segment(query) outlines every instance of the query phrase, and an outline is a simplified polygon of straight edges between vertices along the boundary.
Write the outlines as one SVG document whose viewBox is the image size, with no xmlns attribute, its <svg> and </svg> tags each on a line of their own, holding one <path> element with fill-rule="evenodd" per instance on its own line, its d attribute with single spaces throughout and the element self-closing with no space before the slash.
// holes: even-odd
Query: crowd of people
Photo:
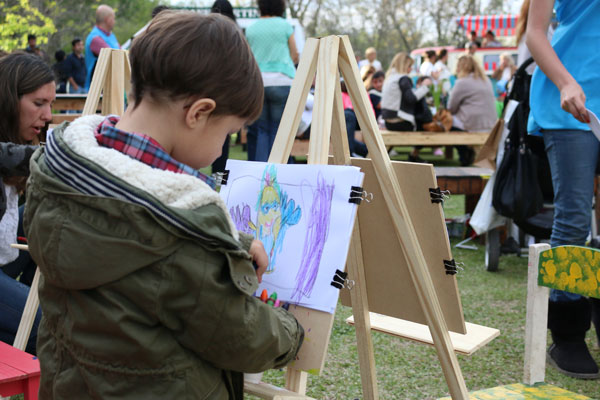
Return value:
<svg viewBox="0 0 600 400">
<path fill-rule="evenodd" d="M 49 145 L 29 162 L 39 143 L 38 137 L 51 119 L 51 106 L 57 93 L 87 93 L 101 48 L 121 48 L 114 34 L 115 11 L 104 4 L 96 9 L 96 24 L 85 39 L 73 38 L 69 55 L 57 50 L 52 68 L 31 34 L 26 49 L 0 57 L 0 107 L 5 111 L 0 122 L 0 265 L 0 340 L 12 344 L 37 263 L 46 277 L 39 290 L 44 312 L 38 310 L 26 351 L 40 354 L 42 369 L 41 393 L 47 396 L 82 387 L 99 399 L 117 390 L 124 398 L 167 390 L 168 395 L 184 397 L 187 390 L 199 397 L 242 398 L 240 369 L 251 371 L 282 366 L 295 358 L 303 340 L 303 328 L 288 311 L 266 307 L 250 296 L 266 269 L 266 253 L 259 241 L 230 229 L 230 220 L 213 190 L 214 179 L 198 171 L 216 162 L 224 169 L 229 135 L 248 123 L 248 160 L 267 161 L 295 75 L 298 56 L 293 27 L 284 19 L 285 0 L 258 0 L 260 18 L 243 33 L 236 26 L 232 6 L 227 0 L 216 0 L 209 16 L 160 10 L 153 14 L 154 21 L 134 40 L 131 50 L 132 86 L 131 103 L 122 117 L 86 116 L 56 130 Z M 593 177 L 600 145 L 583 123 L 590 122 L 586 105 L 598 109 L 594 89 L 600 79 L 585 79 L 578 51 L 593 45 L 599 34 L 589 19 L 600 15 L 598 5 L 570 3 L 578 12 L 559 7 L 559 17 L 572 23 L 559 28 L 552 48 L 547 38 L 552 1 L 531 0 L 542 12 L 531 19 L 527 38 L 519 36 L 540 64 L 532 83 L 531 131 L 543 135 L 552 170 L 556 209 L 552 243 L 582 245 L 589 230 Z M 448 69 L 448 50 L 428 51 L 414 79 L 414 60 L 407 52 L 396 53 L 385 73 L 375 48 L 368 48 L 358 66 L 377 121 L 390 131 L 487 131 L 497 120 L 495 89 L 473 53 L 480 47 L 501 46 L 490 30 L 481 41 L 473 34 L 453 70 Z M 550 298 L 551 360 L 561 371 L 576 377 L 598 377 L 598 369 L 583 340 L 599 303 L 555 290 Z M 351 100 L 342 81 L 342 99 L 350 150 L 354 156 L 366 157 L 369 149 L 355 136 L 360 127 Z M 503 54 L 493 77 L 506 85 L 517 68 L 510 54 Z M 114 389 L 103 381 L 126 376 L 134 371 L 137 379 Z M 299 135 L 309 136 L 312 102 L 309 98 Z M 205 313 L 198 314 L 193 286 L 201 282 L 207 290 L 201 294 Z M 461 165 L 473 162 L 474 149 L 457 145 Z M 27 236 L 32 254 L 11 249 L 9 244 Z M 191 192 L 184 207 L 175 200 L 183 195 L 171 179 Z M 123 188 L 134 197 L 135 204 L 116 196 L 114 188 Z M 124 265 L 120 271 L 105 271 L 104 260 Z M 30 173 L 26 208 L 18 203 Z M 417 147 L 409 153 L 409 162 L 424 162 Z M 116 341 L 105 341 L 105 333 L 116 334 Z M 237 273 L 247 284 L 232 281 Z M 170 217 L 157 225 L 157 215 Z M 270 325 L 267 333 L 253 327 Z M 165 387 L 164 375 L 174 377 Z M 89 175 L 72 174 L 85 168 Z M 141 173 L 147 180 L 130 179 Z"/>
<path fill-rule="evenodd" d="M 55 62 L 52 67 L 56 85 L 56 93 L 86 94 L 89 89 L 93 72 L 101 49 L 107 47 L 117 49 L 121 48 L 112 30 L 115 23 L 115 12 L 110 6 L 102 5 L 96 9 L 96 24 L 86 38 L 85 41 L 78 37 L 73 38 L 71 42 L 71 53 L 67 54 L 61 48 L 54 53 Z M 51 62 L 46 54 L 37 44 L 37 35 L 29 34 L 27 40 L 27 46 L 24 51 L 39 57 L 47 63 Z"/>
</svg>

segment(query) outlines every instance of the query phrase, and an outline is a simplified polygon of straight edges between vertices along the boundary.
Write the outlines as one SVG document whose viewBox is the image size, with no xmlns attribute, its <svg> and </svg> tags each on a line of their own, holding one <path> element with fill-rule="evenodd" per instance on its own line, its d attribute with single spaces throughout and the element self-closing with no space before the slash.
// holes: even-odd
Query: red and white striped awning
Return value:
<svg viewBox="0 0 600 400">
<path fill-rule="evenodd" d="M 518 15 L 504 14 L 502 15 L 481 15 L 471 16 L 469 15 L 456 18 L 457 24 L 464 29 L 467 35 L 472 31 L 476 31 L 478 36 L 484 36 L 488 30 L 492 30 L 496 36 L 515 36 L 516 24 L 518 19 Z"/>
</svg>

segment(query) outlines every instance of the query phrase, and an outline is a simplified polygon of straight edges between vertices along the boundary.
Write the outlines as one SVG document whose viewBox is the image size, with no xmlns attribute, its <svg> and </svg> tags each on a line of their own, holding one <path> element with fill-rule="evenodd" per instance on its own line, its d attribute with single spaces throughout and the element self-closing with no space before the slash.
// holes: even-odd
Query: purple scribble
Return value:
<svg viewBox="0 0 600 400">
<path fill-rule="evenodd" d="M 249 205 L 242 203 L 241 205 L 237 205 L 230 208 L 230 213 L 235 225 L 237 230 L 254 236 L 254 230 L 250 226 L 250 212 L 251 210 Z"/>
<path fill-rule="evenodd" d="M 296 276 L 296 286 L 291 297 L 299 303 L 302 297 L 310 297 L 315 283 L 324 247 L 327 239 L 330 223 L 331 207 L 334 185 L 328 185 L 320 173 L 317 178 L 317 187 L 313 195 L 313 203 L 308 218 L 307 229 L 302 257 L 299 270 Z"/>
</svg>

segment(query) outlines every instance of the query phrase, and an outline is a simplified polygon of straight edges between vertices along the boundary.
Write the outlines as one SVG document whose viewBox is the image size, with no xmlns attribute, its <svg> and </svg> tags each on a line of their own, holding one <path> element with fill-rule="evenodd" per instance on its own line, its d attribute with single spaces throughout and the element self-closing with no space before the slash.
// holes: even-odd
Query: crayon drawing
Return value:
<svg viewBox="0 0 600 400">
<path fill-rule="evenodd" d="M 339 290 L 330 285 L 336 269 L 344 269 L 356 209 L 355 205 L 348 202 L 351 186 L 361 185 L 363 175 L 358 168 L 345 166 L 283 165 L 229 160 L 227 166 L 230 171 L 227 184 L 222 187 L 220 193 L 238 230 L 251 235 L 262 242 L 269 258 L 269 266 L 257 293 L 266 288 L 269 293 L 276 292 L 280 300 L 328 312 L 334 312 Z"/>
<path fill-rule="evenodd" d="M 298 223 L 302 214 L 300 207 L 296 207 L 294 199 L 288 199 L 287 193 L 283 192 L 277 180 L 277 171 L 275 165 L 269 165 L 264 171 L 261 181 L 261 187 L 255 209 L 257 215 L 256 222 L 251 221 L 249 205 L 243 203 L 231 208 L 230 213 L 239 231 L 253 235 L 262 242 L 269 259 L 269 266 L 266 273 L 271 273 L 275 270 L 277 254 L 282 250 L 286 232 L 289 227 Z"/>
<path fill-rule="evenodd" d="M 293 299 L 299 301 L 303 296 L 310 297 L 313 289 L 324 248 L 329 231 L 332 195 L 333 195 L 334 185 L 328 185 L 320 173 L 317 178 L 317 187 L 313 194 L 313 199 L 311 211 L 308 217 L 308 227 L 304 244 L 302 258 L 296 280 L 297 284 L 292 295 Z"/>
</svg>

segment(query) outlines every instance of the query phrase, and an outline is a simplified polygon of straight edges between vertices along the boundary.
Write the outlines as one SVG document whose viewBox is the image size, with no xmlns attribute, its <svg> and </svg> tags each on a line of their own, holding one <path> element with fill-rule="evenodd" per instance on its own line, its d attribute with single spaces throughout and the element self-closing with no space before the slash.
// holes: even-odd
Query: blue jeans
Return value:
<svg viewBox="0 0 600 400">
<path fill-rule="evenodd" d="M 600 143 L 590 131 L 570 130 L 543 130 L 544 142 L 551 170 L 554 193 L 554 216 L 551 240 L 551 247 L 563 245 L 574 245 L 583 246 L 590 230 L 595 172 L 600 148 Z M 570 301 L 580 299 L 580 295 L 552 289 L 550 296 L 550 301 Z"/>
<path fill-rule="evenodd" d="M 258 120 L 248 128 L 248 159 L 258 161 L 267 161 L 276 135 L 290 90 L 290 86 L 268 86 L 264 88 L 264 102 L 262 112 Z"/>
<path fill-rule="evenodd" d="M 25 305 L 30 288 L 5 274 L 4 272 L 0 271 L 0 341 L 12 345 L 14 341 Z M 26 351 L 31 354 L 36 354 L 36 343 L 38 327 L 41 317 L 41 310 L 39 307 L 37 313 L 26 348 Z"/>
<path fill-rule="evenodd" d="M 355 132 L 359 127 L 356 115 L 353 109 L 344 109 L 344 113 L 348 140 L 349 148 L 351 155 L 357 155 L 365 158 L 368 152 L 367 148 L 365 144 L 356 140 L 355 139 Z"/>
</svg>

